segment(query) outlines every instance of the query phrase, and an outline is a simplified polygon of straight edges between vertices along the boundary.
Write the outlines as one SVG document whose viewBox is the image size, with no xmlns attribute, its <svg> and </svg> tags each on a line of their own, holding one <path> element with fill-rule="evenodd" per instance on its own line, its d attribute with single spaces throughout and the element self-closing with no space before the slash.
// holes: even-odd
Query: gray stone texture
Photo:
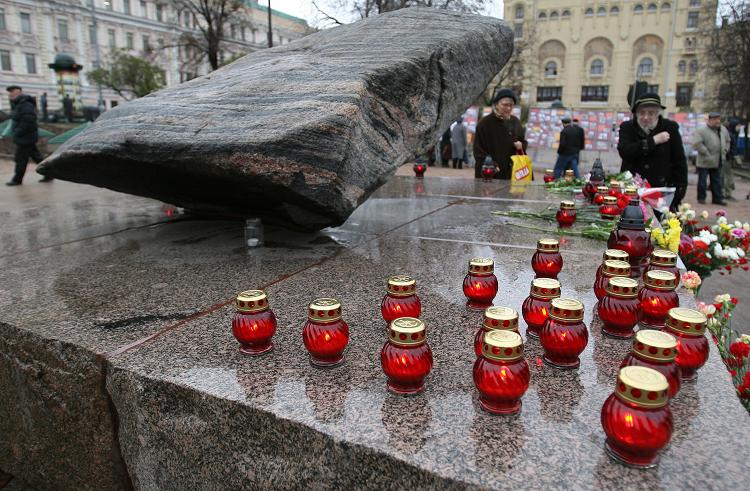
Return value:
<svg viewBox="0 0 750 491">
<path fill-rule="evenodd" d="M 352 24 L 322 31 L 278 48 L 258 51 L 208 75 L 134 101 L 105 113 L 91 128 L 62 146 L 38 168 L 45 175 L 158 199 L 203 212 L 245 216 L 263 216 L 296 227 L 315 229 L 343 223 L 353 210 L 392 175 L 398 166 L 431 145 L 442 131 L 473 102 L 512 54 L 512 31 L 499 19 L 430 9 L 404 9 Z"/>
</svg>

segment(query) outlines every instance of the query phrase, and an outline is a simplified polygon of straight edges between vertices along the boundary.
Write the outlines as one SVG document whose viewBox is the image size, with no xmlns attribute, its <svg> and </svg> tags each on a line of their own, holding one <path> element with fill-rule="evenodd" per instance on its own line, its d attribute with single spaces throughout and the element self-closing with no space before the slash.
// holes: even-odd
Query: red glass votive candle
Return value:
<svg viewBox="0 0 750 491">
<path fill-rule="evenodd" d="M 545 172 L 544 179 L 544 183 L 549 183 L 554 181 L 554 173 L 553 169 L 546 169 Z"/>
<path fill-rule="evenodd" d="M 622 187 L 620 182 L 618 181 L 611 181 L 609 185 L 609 188 L 608 195 L 617 198 L 621 193 L 622 195 Z"/>
<path fill-rule="evenodd" d="M 609 455 L 615 460 L 626 465 L 639 468 L 649 468 L 657 465 L 660 451 L 668 445 L 673 429 L 673 418 L 669 406 L 668 383 L 664 375 L 653 369 L 639 366 L 629 366 L 620 369 L 615 390 L 604 403 L 601 413 L 601 421 L 606 437 L 605 447 Z"/>
<path fill-rule="evenodd" d="M 249 290 L 241 292 L 237 297 L 235 302 L 236 312 L 232 320 L 232 330 L 234 336 L 240 344 L 240 352 L 246 355 L 257 356 L 268 352 L 273 349 L 272 337 L 275 333 L 277 328 L 277 321 L 274 313 L 270 310 L 266 293 L 262 290 Z"/>
<path fill-rule="evenodd" d="M 668 250 L 656 249 L 650 255 L 648 266 L 644 269 L 643 276 L 644 281 L 648 271 L 655 270 L 660 270 L 667 271 L 675 275 L 679 283 L 680 273 L 677 267 L 677 254 Z"/>
<path fill-rule="evenodd" d="M 638 293 L 638 282 L 628 277 L 610 277 L 606 289 L 606 295 L 598 302 L 597 311 L 599 316 L 603 323 L 602 332 L 607 335 L 617 338 L 631 338 L 634 334 L 633 328 L 638 323 L 640 303 L 637 297 Z"/>
<path fill-rule="evenodd" d="M 586 199 L 590 203 L 592 203 L 595 196 L 597 192 L 598 187 L 602 181 L 589 180 L 585 185 L 583 189 L 583 193 Z"/>
<path fill-rule="evenodd" d="M 580 364 L 579 356 L 585 348 L 588 342 L 588 330 L 583 321 L 584 307 L 582 303 L 576 300 L 567 298 L 557 298 L 552 300 L 550 314 L 540 331 L 539 339 L 544 351 L 543 360 L 551 366 L 568 369 L 577 368 Z"/>
<path fill-rule="evenodd" d="M 631 267 L 631 277 L 637 278 L 641 275 L 642 269 L 646 266 L 649 256 L 653 250 L 650 232 L 645 230 L 645 224 L 643 218 L 643 214 L 637 201 L 631 201 L 631 204 L 624 210 L 623 215 L 628 215 L 628 220 L 620 219 L 616 228 L 611 232 L 607 242 L 607 247 L 613 249 L 619 249 L 628 253 Z M 637 215 L 634 219 L 630 215 Z"/>
<path fill-rule="evenodd" d="M 680 367 L 681 380 L 694 380 L 697 376 L 697 370 L 705 364 L 709 355 L 709 343 L 705 336 L 707 317 L 699 311 L 685 308 L 673 308 L 669 311 L 667 320 L 663 330 L 675 336 L 677 343 L 677 355 L 675 362 Z"/>
<path fill-rule="evenodd" d="M 467 306 L 471 309 L 484 311 L 487 307 L 492 306 L 492 302 L 498 291 L 498 282 L 494 272 L 494 261 L 489 258 L 474 258 L 469 261 L 468 272 L 463 281 L 463 289 L 464 293 L 467 298 Z"/>
<path fill-rule="evenodd" d="M 679 391 L 681 385 L 680 378 L 680 370 L 675 361 L 677 353 L 677 341 L 675 337 L 665 332 L 653 330 L 644 330 L 636 333 L 631 353 L 627 355 L 621 363 L 620 368 L 627 366 L 641 366 L 653 369 L 665 376 L 669 385 L 668 393 L 670 398 L 674 397 Z"/>
<path fill-rule="evenodd" d="M 648 272 L 638 296 L 641 306 L 639 318 L 639 324 L 643 327 L 655 329 L 660 329 L 664 326 L 669 310 L 679 306 L 679 298 L 675 291 L 677 284 L 676 276 L 666 271 L 656 270 Z"/>
<path fill-rule="evenodd" d="M 531 261 L 532 268 L 535 273 L 537 278 L 551 278 L 556 279 L 563 266 L 563 258 L 559 251 L 559 242 L 557 239 L 546 238 L 537 240 L 537 250 L 533 255 Z"/>
<path fill-rule="evenodd" d="M 474 348 L 476 356 L 479 357 L 482 349 L 482 340 L 485 333 L 494 330 L 509 330 L 518 333 L 518 314 L 516 310 L 508 307 L 498 306 L 494 306 L 486 309 L 484 313 L 484 318 L 482 326 L 477 329 L 474 341 Z"/>
<path fill-rule="evenodd" d="M 624 194 L 631 200 L 636 199 L 634 200 L 639 200 L 640 198 L 639 197 L 637 188 L 635 187 L 630 186 L 625 189 L 625 193 Z"/>
<path fill-rule="evenodd" d="M 576 220 L 576 216 L 575 203 L 572 201 L 565 200 L 560 202 L 560 209 L 556 212 L 556 217 L 559 227 L 563 228 L 567 228 L 572 226 Z"/>
<path fill-rule="evenodd" d="M 539 337 L 539 332 L 547 319 L 548 318 L 552 300 L 560 297 L 561 286 L 558 280 L 547 278 L 537 278 L 532 281 L 530 294 L 524 301 L 522 305 L 522 315 L 527 325 L 527 336 Z"/>
<path fill-rule="evenodd" d="M 420 319 L 409 317 L 395 319 L 389 326 L 389 338 L 381 350 L 381 365 L 388 379 L 387 384 L 389 391 L 398 394 L 414 394 L 424 391 L 424 380 L 430 372 L 433 364 L 432 352 L 426 340 L 426 326 Z"/>
<path fill-rule="evenodd" d="M 413 169 L 417 178 L 423 178 L 427 167 L 425 164 L 419 163 L 415 163 L 413 167 Z"/>
<path fill-rule="evenodd" d="M 603 200 L 603 204 L 599 208 L 600 215 L 602 219 L 613 220 L 618 217 L 621 211 L 617 204 L 617 198 L 610 196 L 605 196 Z"/>
<path fill-rule="evenodd" d="M 594 197 L 593 202 L 594 204 L 599 206 L 603 204 L 604 200 L 605 197 L 608 196 L 608 192 L 609 188 L 606 186 L 598 186 L 597 191 Z"/>
<path fill-rule="evenodd" d="M 602 262 L 597 269 L 595 276 L 595 281 L 598 280 L 605 265 L 605 261 L 610 260 L 618 260 L 628 262 L 628 254 L 624 251 L 616 249 L 606 249 L 603 254 L 603 258 Z"/>
<path fill-rule="evenodd" d="M 473 377 L 475 385 L 479 393 L 479 401 L 483 410 L 495 414 L 514 414 L 521 410 L 522 403 L 521 399 L 528 388 L 530 380 L 530 372 L 529 367 L 523 355 L 523 342 L 519 334 L 512 331 L 494 330 L 484 335 L 481 352 L 473 367 Z"/>
<path fill-rule="evenodd" d="M 484 183 L 485 182 L 491 182 L 496 172 L 496 170 L 494 164 L 486 164 L 482 166 L 481 174 L 482 173 Z"/>
<path fill-rule="evenodd" d="M 418 318 L 421 314 L 421 301 L 419 297 L 416 293 L 416 280 L 407 275 L 397 275 L 389 278 L 387 284 L 387 293 L 384 297 L 381 303 L 381 314 L 387 324 L 400 317 L 413 317 Z"/>
<path fill-rule="evenodd" d="M 624 261 L 616 260 L 605 260 L 602 266 L 601 273 L 596 279 L 594 283 L 594 292 L 598 300 L 601 301 L 606 294 L 606 287 L 610 279 L 614 277 L 629 277 L 630 273 L 630 265 Z"/>
<path fill-rule="evenodd" d="M 332 367 L 341 364 L 344 358 L 344 352 L 347 346 L 349 338 L 349 327 L 342 318 L 342 309 L 339 301 L 331 298 L 321 298 L 313 301 L 308 307 L 308 320 L 303 328 L 303 342 L 310 355 L 310 360 L 313 365 L 319 367 Z"/>
<path fill-rule="evenodd" d="M 574 171 L 571 169 L 569 169 L 564 172 L 564 176 L 563 176 L 565 181 L 569 182 L 573 181 L 573 180 L 575 177 Z"/>
</svg>

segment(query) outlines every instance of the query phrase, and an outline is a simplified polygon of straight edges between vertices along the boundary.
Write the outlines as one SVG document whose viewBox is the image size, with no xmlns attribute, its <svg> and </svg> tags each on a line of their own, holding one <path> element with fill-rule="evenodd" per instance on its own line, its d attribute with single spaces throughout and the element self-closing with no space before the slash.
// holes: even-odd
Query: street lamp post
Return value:
<svg viewBox="0 0 750 491">
<path fill-rule="evenodd" d="M 100 53 L 100 49 L 98 39 L 98 27 L 94 1 L 90 1 L 89 6 L 91 10 L 92 20 L 92 26 L 94 30 L 94 38 L 93 38 L 95 50 L 95 64 L 96 68 L 100 68 L 101 64 Z M 98 96 L 97 103 L 97 107 L 100 114 L 104 111 L 104 102 L 103 98 L 102 87 L 100 83 L 97 83 L 97 90 Z"/>
<path fill-rule="evenodd" d="M 273 43 L 272 26 L 271 0 L 268 0 L 268 46 L 269 48 L 273 47 Z"/>
</svg>

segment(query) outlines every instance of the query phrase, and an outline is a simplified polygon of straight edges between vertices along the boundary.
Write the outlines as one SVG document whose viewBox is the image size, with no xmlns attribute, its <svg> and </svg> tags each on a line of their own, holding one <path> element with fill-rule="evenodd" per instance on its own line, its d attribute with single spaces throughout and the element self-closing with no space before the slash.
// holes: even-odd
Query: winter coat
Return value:
<svg viewBox="0 0 750 491">
<path fill-rule="evenodd" d="M 582 129 L 570 124 L 562 129 L 560 136 L 560 141 L 557 153 L 561 155 L 578 155 L 584 147 L 584 135 Z"/>
<path fill-rule="evenodd" d="M 11 107 L 12 111 L 11 118 L 13 122 L 12 132 L 13 136 L 13 142 L 17 145 L 29 145 L 38 142 L 38 129 L 36 109 L 36 103 L 33 96 L 22 94 L 11 102 Z"/>
<path fill-rule="evenodd" d="M 463 159 L 465 154 L 467 137 L 467 131 L 465 125 L 462 123 L 458 122 L 451 128 L 451 135 L 452 157 L 454 159 Z"/>
<path fill-rule="evenodd" d="M 620 126 L 619 133 L 618 152 L 622 159 L 621 172 L 629 171 L 633 174 L 637 174 L 646 179 L 652 187 L 675 187 L 676 189 L 671 208 L 676 209 L 685 194 L 687 186 L 687 163 L 678 124 L 660 116 L 655 128 L 647 133 L 633 120 L 623 122 Z M 664 131 L 669 132 L 670 138 L 668 142 L 658 145 L 654 141 L 653 136 Z"/>
<path fill-rule="evenodd" d="M 696 129 L 693 146 L 698 152 L 696 164 L 697 168 L 719 168 L 721 163 L 726 162 L 726 156 L 730 148 L 730 135 L 726 128 L 722 126 L 716 129 L 709 128 L 708 126 L 703 126 Z M 719 131 L 721 135 L 719 138 Z"/>
<path fill-rule="evenodd" d="M 727 160 L 731 159 L 735 156 L 739 154 L 738 151 L 739 133 L 735 129 L 737 125 L 742 121 L 735 117 L 730 117 L 728 121 L 725 126 L 727 129 L 730 136 L 730 148 L 727 154 Z"/>
<path fill-rule="evenodd" d="M 475 138 L 473 146 L 473 154 L 476 162 L 475 169 L 475 177 L 480 178 L 482 165 L 487 155 L 491 156 L 493 161 L 499 166 L 499 179 L 510 179 L 512 167 L 511 156 L 517 153 L 513 142 L 518 141 L 522 142 L 524 150 L 528 147 L 525 138 L 525 130 L 517 117 L 511 116 L 506 120 L 501 119 L 492 113 L 481 119 L 477 125 Z"/>
</svg>

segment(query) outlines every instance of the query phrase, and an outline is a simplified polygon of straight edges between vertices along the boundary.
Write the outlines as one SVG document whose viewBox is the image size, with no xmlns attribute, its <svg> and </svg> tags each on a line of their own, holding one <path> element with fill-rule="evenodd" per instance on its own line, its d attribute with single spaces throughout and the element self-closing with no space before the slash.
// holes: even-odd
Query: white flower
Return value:
<svg viewBox="0 0 750 491">
<path fill-rule="evenodd" d="M 744 223 L 742 226 L 743 230 L 745 230 L 745 232 L 750 232 L 750 224 L 748 223 Z"/>
<path fill-rule="evenodd" d="M 737 253 L 740 258 L 744 257 L 745 255 L 745 254 L 744 250 L 738 247 L 737 249 Z"/>
<path fill-rule="evenodd" d="M 739 259 L 739 256 L 736 249 L 734 248 L 732 248 L 726 251 L 728 256 L 731 260 L 736 261 Z"/>
<path fill-rule="evenodd" d="M 623 176 L 624 180 L 629 180 L 633 178 L 633 176 L 631 172 L 630 171 L 626 171 Z"/>
<path fill-rule="evenodd" d="M 742 223 L 739 221 L 735 221 L 734 223 L 734 227 L 736 228 L 740 228 L 742 227 Z"/>
<path fill-rule="evenodd" d="M 701 218 L 705 220 L 706 219 L 708 219 L 709 215 L 708 211 L 705 210 L 701 212 Z"/>
<path fill-rule="evenodd" d="M 685 213 L 685 217 L 690 220 L 694 219 L 696 215 L 694 210 L 687 210 Z"/>
<path fill-rule="evenodd" d="M 718 218 L 717 222 L 720 224 L 727 224 L 727 221 L 726 217 L 722 216 Z"/>
<path fill-rule="evenodd" d="M 705 257 L 709 259 L 713 258 L 712 257 L 710 253 L 705 253 Z"/>
<path fill-rule="evenodd" d="M 702 311 L 707 316 L 712 316 L 716 311 L 716 307 L 713 305 L 706 305 Z"/>
<path fill-rule="evenodd" d="M 714 300 L 714 303 L 722 303 L 731 301 L 731 297 L 732 296 L 727 293 L 719 295 L 718 296 L 717 294 Z"/>
<path fill-rule="evenodd" d="M 706 230 L 701 230 L 698 236 L 693 239 L 695 240 L 699 240 L 707 245 L 711 244 L 712 242 L 716 242 L 718 238 L 715 234 L 713 234 Z"/>
<path fill-rule="evenodd" d="M 746 334 L 742 334 L 740 337 L 740 341 L 741 341 L 747 344 L 750 344 L 750 335 Z"/>
</svg>

